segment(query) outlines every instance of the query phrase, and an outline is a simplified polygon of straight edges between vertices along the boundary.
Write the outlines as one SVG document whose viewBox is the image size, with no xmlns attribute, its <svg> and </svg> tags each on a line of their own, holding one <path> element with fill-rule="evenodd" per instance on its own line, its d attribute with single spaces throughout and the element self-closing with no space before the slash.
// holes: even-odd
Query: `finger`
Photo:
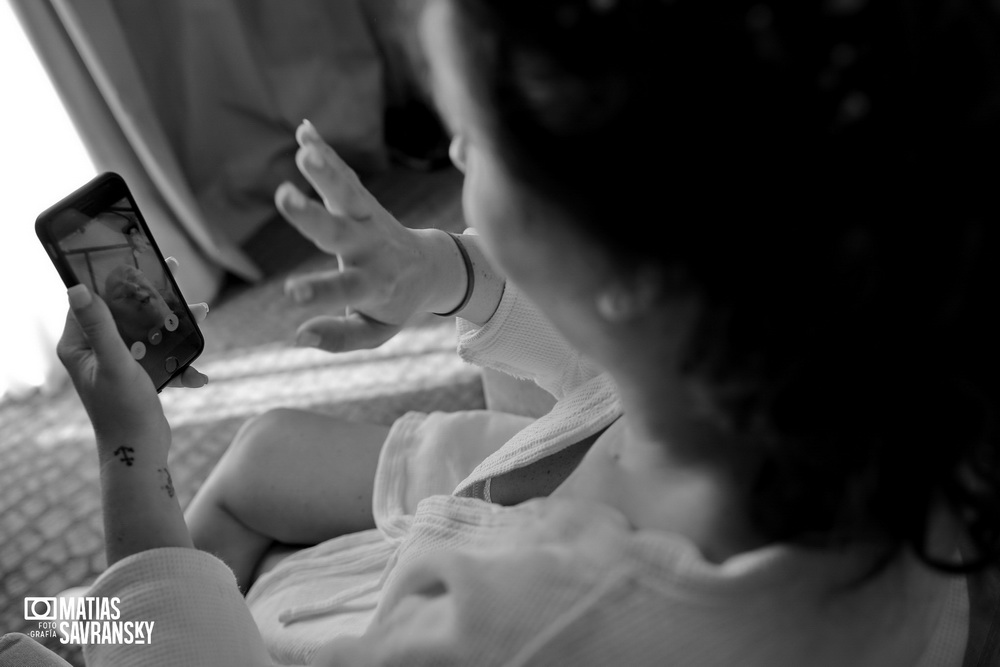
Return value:
<svg viewBox="0 0 1000 667">
<path fill-rule="evenodd" d="M 319 147 L 327 152 L 327 156 L 332 165 L 337 168 L 348 174 L 357 182 L 357 178 L 356 173 L 322 137 L 314 125 L 307 119 L 303 119 L 295 134 L 297 142 L 301 147 L 308 145 L 314 145 Z"/>
<path fill-rule="evenodd" d="M 296 128 L 295 135 L 297 143 L 302 147 L 308 143 L 325 144 L 325 142 L 313 124 L 307 119 L 303 119 L 300 125 Z"/>
<path fill-rule="evenodd" d="M 188 307 L 194 317 L 196 322 L 201 322 L 205 320 L 209 312 L 209 305 L 205 302 L 199 302 L 201 303 L 188 304 Z"/>
<path fill-rule="evenodd" d="M 371 299 L 369 284 L 365 273 L 357 269 L 348 268 L 342 271 L 338 270 L 318 272 L 290 278 L 285 282 L 285 293 L 299 303 L 306 303 L 321 297 L 331 308 L 345 308 L 352 305 L 360 305 Z"/>
<path fill-rule="evenodd" d="M 317 201 L 309 198 L 291 183 L 281 183 L 275 193 L 275 204 L 286 220 L 324 252 L 331 254 L 350 251 L 353 236 L 349 227 L 342 218 L 333 215 Z"/>
<path fill-rule="evenodd" d="M 341 159 L 331 147 L 318 141 L 308 141 L 301 146 L 296 154 L 296 163 L 302 173 L 321 196 L 328 210 L 336 215 L 342 215 L 354 220 L 368 220 L 372 215 L 371 206 L 363 195 L 358 178 L 351 168 Z"/>
<path fill-rule="evenodd" d="M 301 347 L 311 347 L 332 352 L 342 352 L 354 350 L 375 348 L 384 343 L 400 331 L 401 326 L 383 323 L 356 312 L 343 317 L 324 316 L 311 319 L 299 327 L 296 336 L 296 346 Z"/>
<path fill-rule="evenodd" d="M 198 371 L 192 367 L 186 367 L 180 375 L 173 377 L 169 382 L 167 386 L 181 388 L 199 388 L 209 384 L 209 377 Z"/>
<path fill-rule="evenodd" d="M 205 302 L 201 302 L 196 304 L 188 304 L 189 309 L 197 322 L 201 322 L 205 320 L 209 311 L 209 305 Z M 175 276 L 179 266 L 178 260 L 172 256 L 165 258 L 165 262 L 171 274 Z"/>
<path fill-rule="evenodd" d="M 135 362 L 124 343 L 108 308 L 100 297 L 93 295 L 85 285 L 79 284 L 68 289 L 68 296 L 72 313 L 79 327 L 81 338 L 76 339 L 75 344 L 91 348 L 101 364 L 107 364 L 112 368 Z"/>
<path fill-rule="evenodd" d="M 57 344 L 56 353 L 61 362 L 72 375 L 81 362 L 90 352 L 90 348 L 77 321 L 71 308 L 67 312 L 63 331 Z"/>
</svg>

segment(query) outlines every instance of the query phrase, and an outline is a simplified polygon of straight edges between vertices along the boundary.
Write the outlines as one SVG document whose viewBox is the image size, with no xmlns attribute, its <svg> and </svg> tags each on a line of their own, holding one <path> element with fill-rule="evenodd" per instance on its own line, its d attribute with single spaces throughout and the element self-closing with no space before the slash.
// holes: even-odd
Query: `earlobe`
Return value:
<svg viewBox="0 0 1000 667">
<path fill-rule="evenodd" d="M 467 142 L 464 136 L 460 134 L 456 134 L 452 139 L 449 148 L 449 157 L 457 169 L 463 173 L 466 171 L 466 160 Z"/>
<path fill-rule="evenodd" d="M 654 307 L 661 294 L 662 282 L 658 271 L 644 271 L 640 270 L 627 279 L 616 280 L 606 285 L 597 293 L 595 301 L 596 309 L 601 318 L 610 323 L 620 323 L 629 321 L 640 317 Z"/>
<path fill-rule="evenodd" d="M 632 310 L 629 295 L 619 286 L 605 288 L 597 295 L 596 302 L 597 311 L 601 318 L 610 323 L 622 322 L 630 319 Z"/>
</svg>

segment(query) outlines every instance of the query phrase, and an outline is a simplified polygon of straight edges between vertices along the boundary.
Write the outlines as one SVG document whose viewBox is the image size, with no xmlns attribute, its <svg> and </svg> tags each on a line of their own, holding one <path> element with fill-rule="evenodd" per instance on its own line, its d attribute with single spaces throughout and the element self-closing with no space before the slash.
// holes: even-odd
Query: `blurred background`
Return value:
<svg viewBox="0 0 1000 667">
<path fill-rule="evenodd" d="M 32 230 L 36 215 L 104 170 L 124 175 L 161 249 L 182 264 L 178 280 L 187 302 L 209 301 L 212 310 L 203 327 L 208 345 L 197 365 L 212 381 L 201 391 L 166 391 L 160 396 L 175 434 L 170 463 L 181 503 L 186 504 L 246 418 L 272 407 L 295 406 L 388 425 L 407 410 L 455 410 L 488 405 L 481 373 L 457 359 L 453 319 L 426 316 L 380 349 L 337 355 L 290 347 L 297 324 L 323 311 L 323 304 L 298 306 L 283 297 L 283 282 L 289 274 L 337 266 L 282 221 L 273 206 L 273 191 L 285 179 L 309 190 L 294 166 L 294 130 L 304 117 L 342 154 L 376 196 L 406 225 L 461 231 L 460 174 L 447 163 L 447 138 L 430 107 L 414 47 L 412 0 L 6 0 L 0 4 L 0 65 L 4 92 L 0 112 L 2 192 L 6 208 L 0 234 L 4 250 L 0 271 L 4 309 L 0 344 L 0 632 L 33 630 L 22 614 L 24 596 L 52 596 L 67 588 L 89 583 L 105 568 L 96 461 L 90 425 L 53 352 L 66 312 L 65 289 Z M 74 665 L 83 664 L 79 648 L 45 641 Z"/>
<path fill-rule="evenodd" d="M 6 1 L 0 5 L 0 79 L 5 89 L 4 102 L 0 107 L 0 133 L 3 149 L 0 161 L 0 177 L 6 209 L 0 235 L 6 251 L 0 266 L 0 284 L 6 305 L 0 330 L 0 346 L 8 352 L 0 368 L 0 398 L 27 393 L 40 388 L 50 390 L 62 383 L 62 373 L 54 356 L 54 346 L 65 314 L 61 283 L 33 232 L 34 219 L 41 211 L 89 179 L 96 170 L 54 88 L 17 20 L 12 7 Z"/>
<path fill-rule="evenodd" d="M 293 164 L 295 127 L 306 117 L 363 177 L 384 174 L 398 163 L 426 171 L 446 168 L 444 135 L 430 109 L 412 57 L 412 11 L 419 3 L 390 0 L 300 0 L 290 5 L 267 0 L 237 1 L 5 0 L 0 30 L 5 101 L 1 112 L 4 153 L 2 181 L 9 205 L 3 235 L 8 254 L 2 268 L 3 286 L 29 283 L 33 289 L 9 290 L 7 316 L 16 311 L 21 325 L 3 327 L 5 348 L 20 351 L 3 366 L 0 395 L 58 386 L 60 372 L 51 356 L 52 334 L 63 316 L 50 300 L 58 287 L 29 225 L 38 213 L 105 169 L 121 172 L 135 193 L 162 249 L 185 262 L 181 286 L 190 301 L 213 300 L 233 278 L 255 284 L 285 264 L 269 243 L 269 225 L 277 224 L 272 192 L 283 179 L 303 183 Z"/>
</svg>

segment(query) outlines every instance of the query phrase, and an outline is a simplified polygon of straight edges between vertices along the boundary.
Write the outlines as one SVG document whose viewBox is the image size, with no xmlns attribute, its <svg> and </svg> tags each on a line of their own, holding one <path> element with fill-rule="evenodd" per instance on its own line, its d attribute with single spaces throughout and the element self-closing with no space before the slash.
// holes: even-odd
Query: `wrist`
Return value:
<svg viewBox="0 0 1000 667">
<path fill-rule="evenodd" d="M 458 311 L 453 314 L 477 325 L 482 325 L 489 321 L 497 310 L 505 289 L 505 277 L 495 270 L 482 248 L 480 237 L 473 233 L 466 233 L 456 239 L 462 246 L 464 258 L 468 262 L 467 267 L 470 276 L 468 283 L 469 291 Z"/>
<path fill-rule="evenodd" d="M 426 283 L 423 293 L 425 297 L 422 311 L 438 314 L 452 312 L 463 300 L 468 290 L 468 272 L 461 252 L 449 233 L 437 229 L 418 230 L 422 235 L 426 245 L 427 267 Z"/>
<path fill-rule="evenodd" d="M 97 448 L 100 467 L 111 470 L 132 468 L 137 469 L 165 467 L 171 442 L 169 430 L 165 436 L 158 433 L 132 437 L 97 435 Z"/>
<path fill-rule="evenodd" d="M 176 494 L 171 474 L 165 462 L 159 463 L 153 458 L 138 451 L 132 465 L 119 458 L 101 462 L 101 490 L 107 563 L 111 565 L 121 559 L 140 552 L 161 547 L 193 547 Z"/>
</svg>

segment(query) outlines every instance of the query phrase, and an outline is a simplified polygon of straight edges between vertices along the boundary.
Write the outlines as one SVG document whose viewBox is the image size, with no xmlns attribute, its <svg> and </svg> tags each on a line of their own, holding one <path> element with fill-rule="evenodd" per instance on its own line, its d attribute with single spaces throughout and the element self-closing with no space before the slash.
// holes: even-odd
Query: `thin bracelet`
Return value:
<svg viewBox="0 0 1000 667">
<path fill-rule="evenodd" d="M 460 239 L 459 235 L 450 232 L 446 232 L 455 242 L 459 250 L 463 260 L 467 274 L 467 288 L 463 298 L 457 307 L 445 313 L 433 313 L 436 315 L 444 317 L 452 316 L 464 309 L 469 303 L 474 292 L 475 280 L 475 273 L 471 259 L 466 249 Z"/>
</svg>

